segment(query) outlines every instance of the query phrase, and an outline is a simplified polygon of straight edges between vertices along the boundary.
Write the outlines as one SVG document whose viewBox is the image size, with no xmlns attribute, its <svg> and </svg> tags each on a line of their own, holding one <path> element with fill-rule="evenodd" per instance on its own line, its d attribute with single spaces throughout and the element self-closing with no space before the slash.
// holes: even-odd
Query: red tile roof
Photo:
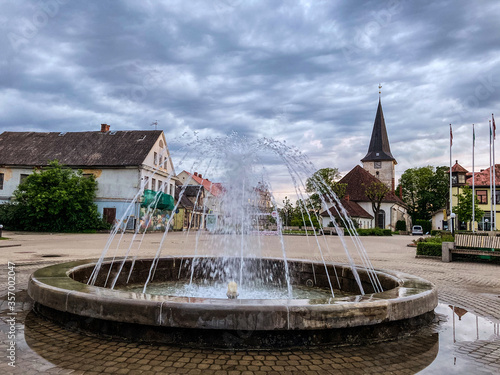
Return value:
<svg viewBox="0 0 500 375">
<path fill-rule="evenodd" d="M 379 182 L 381 181 L 365 170 L 361 166 L 357 165 L 345 176 L 338 182 L 347 184 L 345 196 L 349 196 L 350 201 L 358 202 L 357 201 L 369 202 L 370 200 L 365 193 L 366 187 L 367 187 L 374 182 Z M 382 202 L 393 202 L 405 206 L 404 202 L 399 197 L 395 195 L 393 191 L 389 191 Z"/>
<path fill-rule="evenodd" d="M 488 187 L 490 186 L 490 168 L 488 168 L 480 172 L 475 172 L 474 181 L 475 186 Z M 496 164 L 495 167 L 495 174 L 496 186 L 500 185 L 500 164 Z M 468 185 L 472 186 L 472 175 L 471 177 L 466 180 L 468 181 L 466 181 Z"/>
<path fill-rule="evenodd" d="M 220 196 L 223 192 L 224 191 L 223 187 L 221 183 L 215 183 L 206 178 L 204 178 L 196 173 L 197 174 L 193 174 L 189 172 L 185 171 L 183 172 L 185 172 L 197 183 L 201 185 L 205 188 L 205 190 L 212 194 L 214 196 Z"/>
<path fill-rule="evenodd" d="M 364 218 L 373 219 L 373 216 L 371 215 L 358 204 L 350 200 L 342 199 L 341 202 L 342 206 L 346 209 L 347 212 L 350 217 L 359 218 Z M 321 217 L 327 217 L 329 216 L 328 212 L 330 212 L 333 216 L 337 217 L 338 215 L 337 211 L 335 207 L 331 207 L 331 208 L 321 213 Z"/>
<path fill-rule="evenodd" d="M 456 161 L 456 162 L 452 167 L 452 173 L 469 173 L 468 171 L 459 164 L 458 165 L 458 161 Z M 446 173 L 449 173 L 449 171 L 448 169 Z"/>
</svg>

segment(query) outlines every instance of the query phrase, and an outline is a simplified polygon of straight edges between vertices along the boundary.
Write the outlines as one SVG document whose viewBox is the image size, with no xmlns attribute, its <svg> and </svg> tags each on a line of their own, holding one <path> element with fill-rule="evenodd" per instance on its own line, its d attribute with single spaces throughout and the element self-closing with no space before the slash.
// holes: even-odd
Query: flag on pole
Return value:
<svg viewBox="0 0 500 375">
<path fill-rule="evenodd" d="M 493 139 L 496 139 L 496 127 L 493 113 L 492 115 L 492 119 L 493 129 Z"/>
<path fill-rule="evenodd" d="M 450 123 L 450 148 L 452 145 L 453 139 L 452 126 Z"/>
</svg>

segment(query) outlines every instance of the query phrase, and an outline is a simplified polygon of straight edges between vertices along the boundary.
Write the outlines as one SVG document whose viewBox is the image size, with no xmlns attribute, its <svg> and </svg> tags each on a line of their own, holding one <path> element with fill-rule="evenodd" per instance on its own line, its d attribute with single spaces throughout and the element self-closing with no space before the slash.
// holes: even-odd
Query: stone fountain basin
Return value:
<svg viewBox="0 0 500 375">
<path fill-rule="evenodd" d="M 51 319 L 86 330 L 96 331 L 114 336 L 119 335 L 141 340 L 192 345 L 211 346 L 234 347 L 285 347 L 301 345 L 335 344 L 356 343 L 389 339 L 432 320 L 434 308 L 438 305 L 437 290 L 433 284 L 421 278 L 395 271 L 375 270 L 385 292 L 373 293 L 367 272 L 362 269 L 358 270 L 366 294 L 335 298 L 315 299 L 279 299 L 275 300 L 253 299 L 225 299 L 161 296 L 116 290 L 102 287 L 111 263 L 105 261 L 95 286 L 86 285 L 96 262 L 81 260 L 47 267 L 35 271 L 30 277 L 28 293 L 34 299 L 37 312 Z M 324 264 L 320 262 L 300 260 L 288 260 L 292 286 L 314 282 L 317 287 L 326 287 L 328 282 Z M 190 268 L 181 266 L 193 261 L 192 257 L 160 258 L 155 276 L 157 282 L 179 278 L 189 280 Z M 327 269 L 334 287 L 349 292 L 359 292 L 350 266 L 328 264 Z M 152 259 L 135 261 L 131 283 L 139 283 L 147 277 Z M 244 262 L 263 262 L 279 276 L 284 263 L 282 259 L 266 258 L 262 259 L 248 258 Z M 127 260 L 116 285 L 124 284 L 132 261 Z M 251 343 L 242 343 L 243 332 L 251 332 Z M 238 338 L 227 346 L 227 333 Z M 120 261 L 115 261 L 110 274 L 115 275 Z M 212 258 L 200 258 L 209 262 Z M 339 284 L 335 276 L 335 270 L 338 276 Z"/>
</svg>

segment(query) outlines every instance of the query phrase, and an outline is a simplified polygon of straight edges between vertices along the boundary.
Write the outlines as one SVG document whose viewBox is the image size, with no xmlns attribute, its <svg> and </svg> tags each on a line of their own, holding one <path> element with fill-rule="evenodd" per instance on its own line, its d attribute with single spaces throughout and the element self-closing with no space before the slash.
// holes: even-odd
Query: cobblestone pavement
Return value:
<svg viewBox="0 0 500 375">
<path fill-rule="evenodd" d="M 29 275 L 35 270 L 56 261 L 98 256 L 108 236 L 98 235 L 63 235 L 59 236 L 10 234 L 13 239 L 9 244 L 21 244 L 15 247 L 0 247 L 0 374 L 15 374 L 204 374 L 232 375 L 249 374 L 385 374 L 495 374 L 500 373 L 500 266 L 486 263 L 458 262 L 446 263 L 430 258 L 414 258 L 415 250 L 406 246 L 412 237 L 362 238 L 363 242 L 375 267 L 398 270 L 423 277 L 435 283 L 438 288 L 440 302 L 435 323 L 417 334 L 397 341 L 357 347 L 302 349 L 274 351 L 228 351 L 147 345 L 82 335 L 40 318 L 31 311 L 32 302 L 26 292 Z M 8 296 L 8 260 L 15 263 L 16 282 L 15 293 L 15 315 L 10 315 Z M 303 238 L 286 238 L 290 245 L 289 256 L 299 258 L 310 257 Z M 9 320 L 14 316 L 16 323 L 16 367 L 9 366 Z M 159 238 L 153 235 L 145 239 L 151 244 L 159 243 Z M 171 242 L 180 244 L 183 237 L 172 236 Z M 62 256 L 47 261 L 44 255 Z M 179 246 L 173 253 L 186 253 Z M 339 240 L 331 238 L 332 246 Z"/>
</svg>

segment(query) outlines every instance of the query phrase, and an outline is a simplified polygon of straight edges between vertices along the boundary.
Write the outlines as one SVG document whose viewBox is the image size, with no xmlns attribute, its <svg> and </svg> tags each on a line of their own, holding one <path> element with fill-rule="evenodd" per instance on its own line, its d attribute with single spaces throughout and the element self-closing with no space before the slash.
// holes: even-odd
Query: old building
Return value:
<svg viewBox="0 0 500 375">
<path fill-rule="evenodd" d="M 200 173 L 197 172 L 191 173 L 184 170 L 177 175 L 179 182 L 184 185 L 202 186 L 204 192 L 202 200 L 199 196 L 197 203 L 197 205 L 206 207 L 209 213 L 216 213 L 220 212 L 221 199 L 220 199 L 223 192 L 222 184 L 210 181 L 205 175 L 205 177 Z"/>
<path fill-rule="evenodd" d="M 37 169 L 48 165 L 50 161 L 57 160 L 62 164 L 76 170 L 81 169 L 84 175 L 94 175 L 98 183 L 97 196 L 95 202 L 104 218 L 111 223 L 122 218 L 133 199 L 141 187 L 147 190 L 158 191 L 173 195 L 175 187 L 175 173 L 163 132 L 159 130 L 151 131 L 110 131 L 110 126 L 102 123 L 100 131 L 75 132 L 3 132 L 0 136 L 0 201 L 6 202 L 11 199 L 14 191 L 23 179 Z M 131 217 L 129 227 L 134 225 L 140 217 L 140 201 L 127 215 Z"/>
<path fill-rule="evenodd" d="M 496 217 L 496 226 L 499 227 L 498 221 L 500 218 L 499 212 L 500 208 L 500 164 L 496 164 L 494 169 L 496 186 L 495 193 L 495 198 L 493 198 L 493 191 L 492 187 L 493 179 L 490 182 L 490 177 L 492 168 L 487 168 L 474 173 L 474 188 L 479 208 L 485 213 L 480 221 L 475 223 L 475 229 L 488 231 L 492 229 L 492 224 Z M 463 187 L 467 185 L 472 188 L 473 182 L 472 173 L 459 164 L 457 159 L 451 169 L 452 177 L 452 206 L 454 212 L 458 202 L 458 195 L 462 194 Z M 467 218 L 457 217 L 456 229 L 467 229 L 471 230 L 470 223 L 473 217 Z M 442 217 L 441 223 L 437 219 L 437 225 L 442 224 L 443 219 L 446 223 L 446 217 Z M 495 207 L 494 208 L 492 202 L 496 202 L 496 211 L 495 215 L 493 214 Z"/>
<path fill-rule="evenodd" d="M 394 193 L 395 181 L 395 167 L 397 163 L 391 152 L 381 102 L 379 98 L 378 106 L 372 131 L 371 138 L 366 156 L 361 160 L 363 167 L 357 165 L 338 182 L 346 185 L 345 197 L 342 202 L 345 206 L 346 210 L 351 217 L 358 222 L 360 228 L 375 228 L 375 214 L 372 207 L 372 203 L 366 194 L 366 189 L 376 182 L 383 182 L 389 190 L 382 200 L 377 220 L 380 228 L 395 230 L 397 221 L 404 221 L 408 230 L 412 224 L 405 203 Z M 323 219 L 323 225 L 327 226 L 331 220 L 327 212 L 323 211 L 321 215 Z M 330 205 L 329 210 L 335 213 L 335 208 Z"/>
</svg>

